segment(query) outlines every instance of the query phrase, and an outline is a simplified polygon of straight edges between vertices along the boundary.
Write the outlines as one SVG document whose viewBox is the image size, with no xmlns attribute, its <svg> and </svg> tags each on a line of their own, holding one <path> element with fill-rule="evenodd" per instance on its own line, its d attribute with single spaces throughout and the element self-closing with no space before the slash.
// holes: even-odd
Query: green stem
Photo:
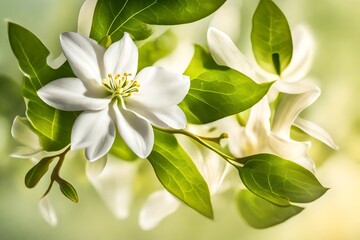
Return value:
<svg viewBox="0 0 360 240">
<path fill-rule="evenodd" d="M 199 143 L 212 151 L 216 153 L 223 158 L 229 163 L 234 166 L 237 166 L 231 161 L 237 162 L 238 159 L 232 156 L 230 156 L 217 149 L 206 142 L 202 139 L 207 139 L 194 134 L 185 130 L 181 129 L 165 129 L 154 126 L 152 126 L 156 129 L 165 132 L 175 134 L 180 134 L 185 135 L 193 139 Z"/>
</svg>

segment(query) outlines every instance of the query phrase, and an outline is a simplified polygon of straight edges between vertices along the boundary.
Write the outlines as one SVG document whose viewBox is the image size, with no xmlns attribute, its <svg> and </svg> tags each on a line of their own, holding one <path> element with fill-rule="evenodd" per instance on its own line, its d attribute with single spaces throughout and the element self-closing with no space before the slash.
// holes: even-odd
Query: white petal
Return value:
<svg viewBox="0 0 360 240">
<path fill-rule="evenodd" d="M 104 169 L 98 174 L 92 174 L 91 170 L 87 169 L 87 176 L 90 181 L 108 207 L 113 213 L 117 218 L 122 219 L 126 218 L 129 213 L 129 208 L 132 201 L 133 196 L 132 191 L 133 184 L 138 168 L 139 164 L 132 162 L 127 162 L 113 157 L 109 154 L 108 160 Z"/>
<path fill-rule="evenodd" d="M 295 159 L 292 159 L 290 160 L 296 163 L 305 168 L 311 172 L 315 175 L 315 165 L 313 161 L 309 156 L 310 155 L 306 154 L 305 155 L 299 158 Z"/>
<path fill-rule="evenodd" d="M 209 189 L 211 195 L 213 195 L 220 192 L 224 190 L 222 187 L 223 182 L 229 170 L 228 166 L 229 167 L 227 162 L 222 159 L 215 153 L 214 152 L 207 149 L 203 148 L 203 151 L 202 151 L 205 164 L 205 170 L 203 174 L 204 178 L 206 181 L 208 185 Z"/>
<path fill-rule="evenodd" d="M 313 63 L 314 56 L 315 50 L 315 46 L 313 38 L 307 28 L 303 26 L 299 26 L 293 30 L 293 34 L 294 44 L 293 48 L 294 50 L 291 62 L 281 75 L 281 79 L 288 82 L 292 82 L 300 80 L 305 77 L 308 73 Z"/>
<path fill-rule="evenodd" d="M 108 155 L 104 155 L 104 156 L 98 159 L 97 161 L 93 162 L 87 162 L 86 169 L 86 173 L 89 178 L 92 177 L 96 177 L 100 175 L 101 173 L 105 168 L 107 163 Z"/>
<path fill-rule="evenodd" d="M 143 230 L 149 230 L 155 227 L 166 217 L 173 213 L 179 208 L 180 204 L 179 200 L 178 200 L 173 196 L 165 190 L 163 190 L 154 193 L 148 198 L 140 212 L 139 223 Z"/>
<path fill-rule="evenodd" d="M 105 49 L 94 40 L 83 36 L 77 33 L 68 32 L 61 34 L 60 38 L 63 51 L 72 69 L 77 77 L 81 80 L 88 86 L 100 86 L 103 78 L 104 77 L 102 72 L 103 66 L 103 57 Z"/>
<path fill-rule="evenodd" d="M 269 139 L 268 143 L 270 148 L 272 152 L 286 159 L 291 160 L 300 158 L 306 155 L 309 148 L 310 148 L 311 144 L 310 142 L 301 142 L 295 141 L 289 138 L 283 138 L 283 137 L 273 133 L 269 133 Z"/>
<path fill-rule="evenodd" d="M 71 149 L 75 149 L 86 148 L 86 156 L 89 161 L 94 161 L 101 157 L 107 153 L 111 147 L 114 141 L 116 133 L 114 124 L 108 113 L 109 109 L 105 107 L 105 109 L 98 111 L 85 111 L 80 114 L 76 120 L 72 129 L 71 140 Z"/>
<path fill-rule="evenodd" d="M 294 125 L 302 130 L 311 136 L 319 140 L 327 145 L 332 148 L 336 150 L 338 150 L 338 147 L 334 142 L 330 135 L 323 129 L 314 123 L 311 122 L 306 120 L 299 117 L 297 117 L 295 121 Z"/>
<path fill-rule="evenodd" d="M 149 122 L 141 118 L 132 112 L 124 109 L 123 110 L 122 106 L 118 106 L 115 101 L 112 107 L 114 116 L 112 117 L 116 122 L 119 133 L 122 138 L 128 146 L 135 154 L 141 158 L 146 158 L 150 153 L 153 147 L 154 141 L 154 133 L 152 128 Z"/>
<path fill-rule="evenodd" d="M 119 74 L 121 75 L 125 73 L 132 74 L 132 77 L 134 77 L 137 71 L 138 61 L 138 50 L 136 46 L 128 33 L 124 33 L 123 38 L 116 42 L 111 45 L 106 51 L 104 56 L 105 74 L 112 74 L 114 75 Z"/>
<path fill-rule="evenodd" d="M 248 145 L 248 149 L 244 148 L 244 151 L 246 155 L 255 153 L 254 152 L 262 150 L 267 143 L 267 137 L 270 131 L 270 117 L 271 113 L 269 104 L 266 96 L 251 108 L 249 118 L 245 127 L 246 142 L 244 143 Z"/>
<path fill-rule="evenodd" d="M 229 67 L 238 71 L 250 77 L 252 77 L 255 75 L 254 70 L 244 56 L 235 45 L 231 39 L 224 33 L 215 28 L 212 27 L 208 29 L 207 38 L 208 43 L 210 52 L 216 63 Z"/>
<path fill-rule="evenodd" d="M 82 81 L 76 78 L 63 78 L 51 82 L 46 85 L 40 89 L 37 93 L 42 100 L 49 105 L 57 109 L 68 111 L 96 110 L 104 109 L 110 103 L 111 99 L 102 97 L 102 92 L 99 92 L 98 96 L 96 96 L 93 91 L 90 95 L 95 97 L 90 97 L 87 89 L 84 85 Z"/>
<path fill-rule="evenodd" d="M 275 133 L 284 137 L 290 137 L 290 129 L 294 122 L 297 117 L 298 117 L 299 113 L 312 104 L 320 95 L 320 89 L 317 87 L 301 94 L 283 94 L 277 107 L 274 118 L 273 123 L 272 131 Z"/>
<path fill-rule="evenodd" d="M 32 150 L 36 152 L 40 151 L 42 149 L 41 146 L 39 138 L 34 132 L 28 124 L 30 124 L 26 118 L 22 118 L 18 116 L 16 116 L 13 122 L 11 130 L 11 134 L 15 140 L 24 145 L 29 147 Z"/>
<path fill-rule="evenodd" d="M 174 71 L 172 71 L 159 67 L 147 67 L 140 71 L 135 79 L 140 83 L 139 92 L 135 93 L 125 101 L 127 102 L 134 101 L 138 103 L 146 108 L 165 108 L 173 106 L 179 104 L 184 98 L 188 92 L 190 85 L 190 81 L 189 77 L 180 74 Z"/>
<path fill-rule="evenodd" d="M 275 89 L 280 92 L 290 94 L 299 94 L 310 91 L 316 88 L 317 88 L 315 82 L 314 84 L 314 80 L 310 78 L 305 78 L 307 79 L 302 79 L 301 81 L 293 82 L 288 82 L 280 80 L 279 80 L 275 82 L 270 90 L 270 91 L 274 89 Z"/>
<path fill-rule="evenodd" d="M 226 189 L 223 186 L 223 182 L 229 171 L 228 164 L 215 153 L 204 147 L 198 144 L 192 140 L 187 137 L 183 136 L 176 136 L 178 141 L 196 165 L 199 171 L 204 178 L 207 183 L 209 187 L 210 194 L 213 195 Z M 193 124 L 192 129 L 194 130 L 195 126 Z M 201 125 L 200 128 L 201 128 L 205 125 Z"/>
<path fill-rule="evenodd" d="M 79 33 L 85 36 L 89 36 L 90 34 L 92 23 L 94 11 L 97 3 L 97 0 L 86 0 L 81 7 L 79 14 L 78 21 L 78 33 Z"/>
<path fill-rule="evenodd" d="M 45 196 L 39 200 L 39 210 L 41 215 L 44 219 L 48 223 L 52 226 L 56 226 L 58 222 L 57 217 L 57 215 L 48 198 L 48 197 Z"/>
<path fill-rule="evenodd" d="M 177 106 L 170 107 L 161 109 L 155 109 L 145 108 L 138 103 L 134 102 L 129 102 L 126 106 L 126 108 L 140 115 L 144 118 L 148 120 L 151 124 L 155 125 L 161 128 L 166 128 L 181 129 L 185 128 L 187 120 L 185 115 L 181 109 Z"/>
</svg>

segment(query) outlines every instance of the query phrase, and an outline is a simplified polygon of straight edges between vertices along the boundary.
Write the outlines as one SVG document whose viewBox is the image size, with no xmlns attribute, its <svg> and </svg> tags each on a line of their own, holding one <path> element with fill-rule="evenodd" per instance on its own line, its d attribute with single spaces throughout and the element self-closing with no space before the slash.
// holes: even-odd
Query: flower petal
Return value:
<svg viewBox="0 0 360 240">
<path fill-rule="evenodd" d="M 91 177 L 95 177 L 94 178 L 100 175 L 101 173 L 105 168 L 107 163 L 108 155 L 104 155 L 104 156 L 98 159 L 97 161 L 93 162 L 87 162 L 86 169 L 86 173 L 89 178 Z"/>
<path fill-rule="evenodd" d="M 208 29 L 207 38 L 208 43 L 210 52 L 216 63 L 229 67 L 238 71 L 252 78 L 255 74 L 254 70 L 246 59 L 246 58 L 239 50 L 230 38 L 226 34 L 215 28 L 212 27 Z"/>
<path fill-rule="evenodd" d="M 138 116 L 132 112 L 122 108 L 122 106 L 119 107 L 116 101 L 112 104 L 113 114 L 113 118 L 116 122 L 118 130 L 120 135 L 131 150 L 137 155 L 141 158 L 146 158 L 150 153 L 153 147 L 154 141 L 154 133 L 150 123 Z"/>
<path fill-rule="evenodd" d="M 249 118 L 246 125 L 245 130 L 246 137 L 251 145 L 257 149 L 261 148 L 265 144 L 264 140 L 266 140 L 267 136 L 270 131 L 270 118 L 271 112 L 267 97 L 265 97 L 251 108 Z"/>
<path fill-rule="evenodd" d="M 103 69 L 103 57 L 105 50 L 103 47 L 94 40 L 83 36 L 77 33 L 69 32 L 65 32 L 67 33 L 62 33 L 60 39 L 63 51 L 73 71 L 78 78 L 83 81 L 85 85 L 93 87 L 101 86 L 101 82 L 103 78 L 102 67 Z"/>
<path fill-rule="evenodd" d="M 299 117 L 297 117 L 295 121 L 294 125 L 311 136 L 315 138 L 324 143 L 330 147 L 336 150 L 338 150 L 338 147 L 334 142 L 330 135 L 323 129 L 314 123 L 311 122 L 306 120 Z"/>
<path fill-rule="evenodd" d="M 173 196 L 165 190 L 161 191 L 155 192 L 148 198 L 140 212 L 139 223 L 143 230 L 149 230 L 157 226 L 163 219 L 176 211 L 180 207 L 181 203 Z"/>
<path fill-rule="evenodd" d="M 185 76 L 173 71 L 168 70 L 161 67 L 147 67 L 140 71 L 135 79 L 140 83 L 139 92 L 135 93 L 130 97 L 126 99 L 126 103 L 132 101 L 136 102 L 141 105 L 145 108 L 165 108 L 173 106 L 179 104 L 185 97 L 189 90 L 190 84 L 190 80 L 188 76 Z"/>
<path fill-rule="evenodd" d="M 311 146 L 311 142 L 300 142 L 293 140 L 289 138 L 285 138 L 274 133 L 270 133 L 269 135 L 269 139 L 268 143 L 270 148 L 272 152 L 286 159 L 291 160 L 300 158 L 306 155 L 308 150 Z"/>
<path fill-rule="evenodd" d="M 308 154 L 305 154 L 305 155 L 299 158 L 295 159 L 291 159 L 291 161 L 292 161 L 307 169 L 315 175 L 315 164 Z"/>
<path fill-rule="evenodd" d="M 97 0 L 86 0 L 82 5 L 79 13 L 78 22 L 78 33 L 79 33 L 85 36 L 89 36 L 90 34 L 92 22 L 93 17 L 95 8 L 97 3 Z"/>
<path fill-rule="evenodd" d="M 320 90 L 317 86 L 311 90 L 300 94 L 283 94 L 281 97 L 274 116 L 272 131 L 280 136 L 286 137 L 290 137 L 290 129 L 294 122 L 297 117 L 298 117 L 299 113 L 312 104 L 320 95 Z"/>
<path fill-rule="evenodd" d="M 102 97 L 100 91 L 97 97 L 94 93 L 90 94 L 95 97 L 89 97 L 87 88 L 84 85 L 82 81 L 76 78 L 62 78 L 49 83 L 43 87 L 37 92 L 40 98 L 46 103 L 54 108 L 66 111 L 98 110 L 103 109 L 110 103 L 111 99 Z"/>
<path fill-rule="evenodd" d="M 126 106 L 127 109 L 130 110 L 146 119 L 152 124 L 157 126 L 161 128 L 166 128 L 181 129 L 185 128 L 187 120 L 185 115 L 181 109 L 177 106 L 170 107 L 161 109 L 155 109 L 145 108 L 139 104 L 135 102 L 130 102 Z"/>
<path fill-rule="evenodd" d="M 292 94 L 300 94 L 311 90 L 315 88 L 316 88 L 316 84 L 315 84 L 313 79 L 309 78 L 305 78 L 307 79 L 303 79 L 300 81 L 294 82 L 290 82 L 279 80 L 275 82 L 270 90 L 276 90 L 283 93 Z"/>
<path fill-rule="evenodd" d="M 56 226 L 58 222 L 57 217 L 57 215 L 48 198 L 48 197 L 45 196 L 39 200 L 39 210 L 41 215 L 47 223 L 48 223 L 52 226 Z"/>
<path fill-rule="evenodd" d="M 97 174 L 93 174 L 90 166 L 88 165 L 94 163 L 88 163 L 86 170 L 87 176 L 89 180 L 101 197 L 108 207 L 113 213 L 117 218 L 122 219 L 126 218 L 129 213 L 129 208 L 132 201 L 133 196 L 132 192 L 132 187 L 138 168 L 139 164 L 132 162 L 128 162 L 120 160 L 109 155 L 108 160 L 105 167 L 101 172 Z"/>
<path fill-rule="evenodd" d="M 74 124 L 72 129 L 71 140 L 71 149 L 75 149 L 86 148 L 86 158 L 90 161 L 94 161 L 101 157 L 107 153 L 111 147 L 114 141 L 116 133 L 115 130 L 115 126 L 112 120 L 109 115 L 109 108 L 104 109 L 99 111 L 85 111 L 79 115 Z"/>
<path fill-rule="evenodd" d="M 305 77 L 308 73 L 313 63 L 315 50 L 315 46 L 313 38 L 310 33 L 308 29 L 304 26 L 299 26 L 294 29 L 293 33 L 294 45 L 294 51 L 292 59 L 289 65 L 282 74 L 281 79 L 287 82 L 292 82 L 300 80 Z"/>
<path fill-rule="evenodd" d="M 123 38 L 116 42 L 111 45 L 106 51 L 104 57 L 105 74 L 113 74 L 115 77 L 116 73 L 121 75 L 125 73 L 132 74 L 132 78 L 136 75 L 138 63 L 138 50 L 136 46 L 128 33 L 124 33 Z"/>
</svg>

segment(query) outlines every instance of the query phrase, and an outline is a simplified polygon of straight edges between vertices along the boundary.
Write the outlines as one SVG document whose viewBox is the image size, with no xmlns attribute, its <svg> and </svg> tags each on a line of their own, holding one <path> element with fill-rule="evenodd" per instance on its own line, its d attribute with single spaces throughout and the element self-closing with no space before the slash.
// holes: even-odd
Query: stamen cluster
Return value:
<svg viewBox="0 0 360 240">
<path fill-rule="evenodd" d="M 102 84 L 106 87 L 106 89 L 112 93 L 112 97 L 122 98 L 131 96 L 133 92 L 139 92 L 139 90 L 140 84 L 135 80 L 128 80 L 128 79 L 131 75 L 132 74 L 124 73 L 122 77 L 120 74 L 116 74 L 114 78 L 112 74 L 108 74 L 108 78 L 106 78 L 102 80 Z"/>
</svg>

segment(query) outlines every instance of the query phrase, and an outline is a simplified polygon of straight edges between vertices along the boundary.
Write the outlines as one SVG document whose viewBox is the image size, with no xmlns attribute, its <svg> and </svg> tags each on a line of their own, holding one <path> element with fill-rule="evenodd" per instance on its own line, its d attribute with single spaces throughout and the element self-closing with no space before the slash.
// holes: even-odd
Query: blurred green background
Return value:
<svg viewBox="0 0 360 240">
<path fill-rule="evenodd" d="M 13 117 L 24 112 L 23 102 L 21 98 L 21 85 L 22 77 L 8 43 L 6 21 L 0 25 L 0 160 L 0 239 L 89 239 L 224 239 L 285 239 L 289 240 L 302 239 L 360 239 L 360 116 L 359 99 L 360 83 L 359 79 L 360 49 L 360 2 L 356 0 L 332 0 L 324 1 L 302 0 L 293 1 L 275 0 L 287 17 L 291 27 L 304 23 L 311 29 L 317 44 L 316 58 L 310 75 L 316 79 L 322 90 L 322 96 L 306 113 L 308 118 L 325 128 L 333 137 L 341 149 L 337 152 L 330 150 L 320 143 L 314 142 L 314 159 L 318 166 L 317 176 L 324 185 L 331 188 L 326 194 L 313 203 L 309 204 L 301 214 L 280 225 L 264 230 L 251 229 L 238 214 L 233 198 L 233 193 L 228 193 L 215 199 L 215 221 L 209 221 L 187 207 L 183 207 L 152 231 L 142 231 L 137 223 L 139 208 L 149 192 L 135 189 L 136 197 L 129 219 L 118 220 L 111 214 L 87 180 L 84 171 L 85 160 L 74 158 L 66 162 L 62 174 L 77 188 L 80 198 L 80 204 L 74 204 L 65 199 L 55 187 L 51 193 L 51 200 L 58 214 L 59 223 L 58 227 L 51 227 L 42 219 L 38 211 L 37 201 L 46 187 L 46 181 L 32 190 L 26 189 L 22 179 L 33 164 L 29 161 L 7 157 L 16 143 L 10 138 L 10 129 Z M 60 52 L 58 37 L 61 32 L 76 30 L 78 12 L 83 0 L 1 0 L 0 5 L 0 19 L 8 19 L 24 26 L 32 31 L 39 37 L 56 57 Z M 246 0 L 229 0 L 215 17 L 212 16 L 187 28 L 186 38 L 201 43 L 205 43 L 207 25 L 211 22 L 229 33 L 241 49 L 248 49 L 251 17 L 258 1 Z M 141 172 L 155 182 L 155 175 L 145 167 Z M 181 30 L 184 26 L 175 29 Z"/>
</svg>

